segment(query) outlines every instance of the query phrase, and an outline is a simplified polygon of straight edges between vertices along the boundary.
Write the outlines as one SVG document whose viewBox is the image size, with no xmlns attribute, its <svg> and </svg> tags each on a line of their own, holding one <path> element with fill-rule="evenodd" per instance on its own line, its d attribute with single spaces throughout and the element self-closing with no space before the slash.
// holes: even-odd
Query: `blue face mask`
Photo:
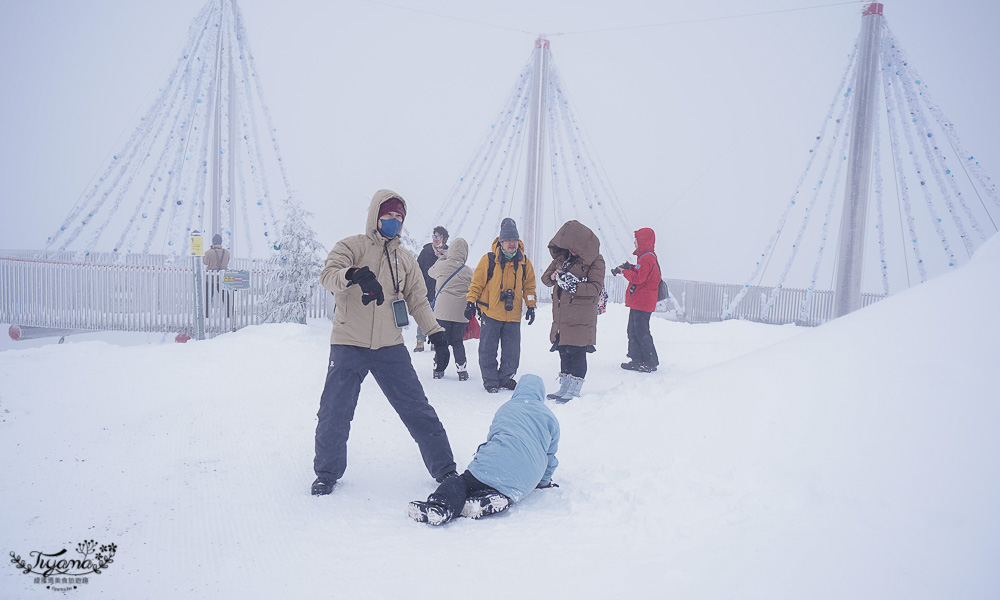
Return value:
<svg viewBox="0 0 1000 600">
<path fill-rule="evenodd" d="M 390 218 L 388 219 L 380 219 L 380 231 L 386 238 L 394 238 L 399 232 L 401 230 L 402 222 L 394 218 Z"/>
</svg>

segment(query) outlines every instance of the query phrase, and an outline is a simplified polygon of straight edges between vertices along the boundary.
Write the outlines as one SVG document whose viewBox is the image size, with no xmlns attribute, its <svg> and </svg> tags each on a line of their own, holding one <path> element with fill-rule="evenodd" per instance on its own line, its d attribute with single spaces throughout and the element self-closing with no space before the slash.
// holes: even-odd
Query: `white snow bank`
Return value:
<svg viewBox="0 0 1000 600">
<path fill-rule="evenodd" d="M 348 472 L 332 496 L 309 497 L 315 413 L 327 363 L 329 324 L 258 326 L 201 343 L 122 345 L 93 340 L 0 352 L 0 535 L 4 552 L 56 551 L 89 539 L 118 545 L 114 563 L 71 593 L 74 597 L 204 598 L 209 597 L 461 598 L 485 594 L 510 597 L 885 598 L 995 597 L 1000 591 L 995 559 L 1000 555 L 1000 450 L 997 381 L 1000 280 L 1000 244 L 993 238 L 965 268 L 816 329 L 777 327 L 741 322 L 689 325 L 654 319 L 652 325 L 662 365 L 651 375 L 623 371 L 627 310 L 615 305 L 600 320 L 598 352 L 592 355 L 583 397 L 554 408 L 564 430 L 555 489 L 536 492 L 501 516 L 431 528 L 406 519 L 405 504 L 434 490 L 414 444 L 370 377 L 365 383 L 353 425 Z M 487 395 L 478 381 L 474 344 L 469 344 L 472 381 L 459 383 L 451 367 L 444 380 L 430 380 L 430 352 L 413 357 L 426 391 L 447 429 L 460 467 L 467 463 L 506 394 Z M 552 386 L 559 363 L 547 340 L 550 317 L 543 309 L 536 324 L 523 327 L 522 373 L 539 373 Z M 0 598 L 48 597 L 52 593 L 10 565 L 0 570 Z"/>
</svg>

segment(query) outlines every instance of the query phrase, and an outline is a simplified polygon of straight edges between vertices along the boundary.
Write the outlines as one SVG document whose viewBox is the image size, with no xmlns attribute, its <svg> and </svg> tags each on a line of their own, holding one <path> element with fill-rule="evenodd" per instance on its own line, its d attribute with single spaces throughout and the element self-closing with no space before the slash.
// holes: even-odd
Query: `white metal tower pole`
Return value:
<svg viewBox="0 0 1000 600">
<path fill-rule="evenodd" d="M 840 317 L 860 308 L 862 283 L 865 228 L 871 177 L 873 147 L 880 68 L 880 47 L 883 18 L 883 7 L 881 3 L 874 2 L 864 8 L 856 80 L 846 190 L 840 233 L 835 293 L 834 317 Z"/>
<path fill-rule="evenodd" d="M 220 232 L 221 170 L 221 139 L 222 87 L 221 81 L 223 64 L 223 33 L 225 6 L 225 0 L 219 0 L 219 21 L 216 53 L 214 118 L 212 135 L 211 158 L 210 162 L 212 187 L 210 229 L 207 233 L 210 241 L 215 234 Z"/>
<path fill-rule="evenodd" d="M 534 68 L 528 130 L 528 155 L 527 159 L 524 222 L 521 226 L 522 238 L 527 256 L 536 268 L 542 251 L 540 238 L 541 232 L 541 210 L 542 177 L 544 154 L 544 135 L 545 111 L 547 104 L 546 94 L 548 75 L 549 41 L 542 36 L 535 41 Z"/>
<path fill-rule="evenodd" d="M 229 81 L 229 98 L 228 102 L 229 130 L 227 149 L 229 172 L 228 202 L 229 220 L 229 248 L 231 256 L 237 256 L 237 204 L 245 199 L 236 198 L 236 175 L 238 164 L 238 152 L 235 151 L 238 143 L 237 120 L 237 114 L 239 107 L 236 92 L 235 74 L 236 66 L 233 60 L 233 56 L 238 54 L 238 45 L 236 41 L 239 37 L 239 13 L 236 0 L 232 0 L 231 5 L 233 24 L 230 39 L 231 46 L 227 49 Z"/>
</svg>

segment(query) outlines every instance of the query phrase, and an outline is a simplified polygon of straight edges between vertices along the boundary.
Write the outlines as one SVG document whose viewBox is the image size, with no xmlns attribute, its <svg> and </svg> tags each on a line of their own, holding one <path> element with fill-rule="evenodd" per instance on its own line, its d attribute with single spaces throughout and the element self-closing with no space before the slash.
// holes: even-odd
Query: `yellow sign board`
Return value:
<svg viewBox="0 0 1000 600">
<path fill-rule="evenodd" d="M 190 240 L 191 256 L 203 256 L 204 254 L 203 238 L 200 233 L 195 233 L 191 235 Z"/>
</svg>

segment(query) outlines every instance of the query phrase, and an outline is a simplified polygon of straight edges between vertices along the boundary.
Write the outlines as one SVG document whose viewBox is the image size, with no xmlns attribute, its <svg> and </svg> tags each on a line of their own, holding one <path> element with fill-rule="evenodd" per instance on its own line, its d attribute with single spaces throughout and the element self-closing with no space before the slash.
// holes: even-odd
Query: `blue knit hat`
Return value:
<svg viewBox="0 0 1000 600">
<path fill-rule="evenodd" d="M 504 218 L 501 223 L 499 237 L 499 241 L 501 242 L 520 239 L 514 219 L 508 218 Z"/>
</svg>

